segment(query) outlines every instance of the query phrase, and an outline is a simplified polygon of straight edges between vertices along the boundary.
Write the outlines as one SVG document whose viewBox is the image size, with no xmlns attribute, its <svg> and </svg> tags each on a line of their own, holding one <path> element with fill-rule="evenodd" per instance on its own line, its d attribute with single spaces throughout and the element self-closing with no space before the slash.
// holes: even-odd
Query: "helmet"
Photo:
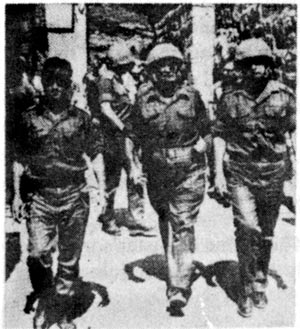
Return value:
<svg viewBox="0 0 300 329">
<path fill-rule="evenodd" d="M 237 61 L 241 61 L 257 57 L 263 57 L 273 61 L 273 57 L 272 52 L 269 46 L 261 39 L 252 38 L 241 42 L 239 46 L 237 47 L 236 51 L 235 60 Z"/>
<path fill-rule="evenodd" d="M 183 60 L 183 56 L 179 49 L 172 44 L 170 43 L 163 43 L 156 46 L 152 49 L 148 55 L 146 62 L 147 65 L 150 65 L 156 61 L 160 60 L 160 59 L 169 57 L 174 58 L 182 62 Z"/>
<path fill-rule="evenodd" d="M 112 61 L 113 65 L 125 65 L 134 62 L 133 54 L 132 53 L 126 43 L 122 42 L 116 42 L 109 48 L 108 53 L 108 58 Z"/>
</svg>

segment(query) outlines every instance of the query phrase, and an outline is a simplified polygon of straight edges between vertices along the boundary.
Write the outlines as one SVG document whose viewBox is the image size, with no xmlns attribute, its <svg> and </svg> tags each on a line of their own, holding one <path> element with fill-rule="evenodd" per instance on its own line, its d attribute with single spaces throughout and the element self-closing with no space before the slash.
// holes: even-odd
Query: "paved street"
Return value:
<svg viewBox="0 0 300 329">
<path fill-rule="evenodd" d="M 188 305 L 185 309 L 185 318 L 173 318 L 166 312 L 167 300 L 165 294 L 166 265 L 163 255 L 163 250 L 159 235 L 153 238 L 137 237 L 130 237 L 125 227 L 121 237 L 112 237 L 102 232 L 101 227 L 92 212 L 88 224 L 81 264 L 81 275 L 94 295 L 94 299 L 87 311 L 75 319 L 78 329 L 119 328 L 208 328 L 221 327 L 225 328 L 240 327 L 250 328 L 263 327 L 290 327 L 294 325 L 295 291 L 295 268 L 294 264 L 295 250 L 295 227 L 282 219 L 292 215 L 286 208 L 282 207 L 275 238 L 271 265 L 272 274 L 268 290 L 269 304 L 267 310 L 256 310 L 251 318 L 243 319 L 236 312 L 236 287 L 237 266 L 231 210 L 222 208 L 213 200 L 206 197 L 199 216 L 197 226 L 197 244 L 196 261 L 198 265 L 199 276 L 193 285 L 193 294 Z M 6 283 L 5 329 L 23 329 L 32 328 L 32 312 L 29 316 L 23 312 L 26 299 L 31 290 L 26 265 L 26 224 L 16 225 L 8 224 L 7 232 L 21 232 L 21 259 L 12 272 Z M 116 204 L 117 208 L 126 207 L 125 192 L 121 187 Z M 104 295 L 105 287 L 109 296 L 109 305 L 100 306 Z M 157 225 L 157 218 L 148 206 L 147 214 Z M 277 271 L 288 288 L 282 290 L 282 282 L 275 280 Z"/>
</svg>

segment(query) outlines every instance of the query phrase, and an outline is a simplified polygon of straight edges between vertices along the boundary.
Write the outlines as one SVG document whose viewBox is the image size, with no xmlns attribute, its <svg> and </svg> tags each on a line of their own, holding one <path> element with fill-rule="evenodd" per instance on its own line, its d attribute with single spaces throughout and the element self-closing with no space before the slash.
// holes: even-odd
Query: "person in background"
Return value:
<svg viewBox="0 0 300 329">
<path fill-rule="evenodd" d="M 109 66 L 110 71 L 103 76 L 100 75 L 97 81 L 98 93 L 98 111 L 91 115 L 98 119 L 104 131 L 105 145 L 104 158 L 107 180 L 106 184 L 107 188 L 107 205 L 106 212 L 99 219 L 102 223 L 102 230 L 107 233 L 113 235 L 121 235 L 120 229 L 116 222 L 116 218 L 114 208 L 115 194 L 120 182 L 121 172 L 124 167 L 128 172 L 127 161 L 125 155 L 125 151 L 124 124 L 132 112 L 136 94 L 136 84 L 130 72 L 134 69 L 135 64 L 135 60 L 128 46 L 123 42 L 117 42 L 110 47 L 107 56 L 111 64 Z M 125 224 L 130 231 L 131 236 L 141 235 L 146 236 L 154 236 L 153 223 L 147 223 L 144 215 L 145 211 L 145 195 L 143 188 L 135 186 L 127 175 L 127 182 L 128 204 L 130 217 L 126 219 Z"/>
<path fill-rule="evenodd" d="M 214 138 L 215 162 L 215 185 L 218 192 L 222 195 L 230 193 L 234 219 L 237 255 L 239 260 L 240 278 L 241 284 L 238 302 L 238 313 L 244 317 L 250 317 L 254 306 L 259 309 L 265 308 L 268 301 L 266 294 L 269 266 L 275 228 L 283 195 L 283 185 L 286 178 L 288 166 L 288 150 L 285 135 L 294 131 L 295 127 L 295 98 L 293 93 L 287 86 L 273 79 L 273 72 L 274 64 L 273 55 L 268 45 L 261 39 L 249 39 L 241 42 L 236 51 L 235 64 L 240 70 L 242 75 L 242 81 L 238 88 L 232 88 L 223 93 L 212 130 Z"/>
<path fill-rule="evenodd" d="M 139 167 L 137 154 L 141 148 L 143 167 L 147 176 L 149 197 L 151 204 L 159 216 L 159 224 L 162 241 L 168 264 L 167 296 L 169 303 L 168 310 L 172 316 L 184 316 L 183 309 L 187 304 L 191 294 L 192 277 L 194 270 L 193 256 L 195 248 L 195 224 L 204 195 L 206 162 L 205 157 L 206 143 L 204 139 L 208 140 L 210 130 L 207 112 L 199 93 L 184 81 L 182 69 L 184 60 L 182 54 L 177 47 L 169 43 L 164 43 L 156 46 L 151 50 L 146 61 L 147 69 L 150 80 L 139 88 L 135 109 L 128 120 L 126 146 L 127 155 L 130 160 L 130 176 L 136 184 L 144 184 L 145 177 Z"/>
</svg>

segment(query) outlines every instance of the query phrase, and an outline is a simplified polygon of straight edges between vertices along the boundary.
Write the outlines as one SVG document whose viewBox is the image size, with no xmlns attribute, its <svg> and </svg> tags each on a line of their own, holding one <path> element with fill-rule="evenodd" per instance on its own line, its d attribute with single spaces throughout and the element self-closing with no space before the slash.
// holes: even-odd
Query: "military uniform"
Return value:
<svg viewBox="0 0 300 329">
<path fill-rule="evenodd" d="M 222 138 L 226 143 L 227 160 L 224 165 L 229 189 L 231 193 L 234 219 L 237 251 L 240 264 L 240 275 L 244 294 L 249 295 L 253 292 L 263 292 L 267 284 L 267 277 L 273 236 L 281 202 L 283 187 L 287 169 L 287 146 L 285 140 L 285 132 L 295 130 L 295 98 L 289 88 L 277 81 L 270 80 L 261 94 L 256 98 L 252 96 L 243 89 L 228 90 L 222 97 L 217 113 L 217 117 L 213 129 L 213 134 Z"/>
<path fill-rule="evenodd" d="M 179 290 L 188 298 L 191 292 L 191 278 L 193 271 L 193 255 L 195 247 L 195 236 L 194 225 L 199 212 L 199 208 L 204 196 L 205 184 L 205 170 L 206 166 L 205 155 L 196 153 L 193 147 L 201 136 L 209 134 L 209 124 L 206 110 L 198 92 L 190 86 L 183 85 L 177 89 L 171 98 L 163 98 L 151 81 L 140 86 L 137 96 L 136 106 L 130 120 L 133 141 L 142 148 L 142 162 L 148 178 L 148 188 L 150 201 L 159 216 L 159 224 L 163 245 L 167 256 L 169 273 L 167 294 L 169 298 Z"/>
<path fill-rule="evenodd" d="M 104 134 L 105 146 L 104 157 L 106 177 L 107 195 L 108 195 L 106 212 L 101 218 L 104 224 L 114 219 L 114 202 L 116 190 L 119 186 L 122 168 L 127 169 L 127 161 L 125 155 L 125 144 L 124 134 L 107 119 L 103 114 L 97 112 L 92 114 L 100 119 Z M 109 102 L 112 108 L 124 124 L 132 112 L 134 100 L 130 96 L 130 91 L 120 78 L 111 71 L 105 77 L 101 77 L 97 80 L 98 92 L 98 99 L 100 106 L 104 102 Z M 129 179 L 127 179 L 127 185 L 129 209 L 131 217 L 131 222 L 127 221 L 127 226 L 134 228 L 145 228 L 144 217 L 144 199 L 143 192 L 137 187 L 133 185 Z"/>
<path fill-rule="evenodd" d="M 103 141 L 99 133 L 95 134 L 88 114 L 74 106 L 70 106 L 60 116 L 54 117 L 44 101 L 39 104 L 30 108 L 22 114 L 22 118 L 17 124 L 15 133 L 17 144 L 18 161 L 22 163 L 25 168 L 25 174 L 22 178 L 21 189 L 23 200 L 27 202 L 28 210 L 27 228 L 29 236 L 28 257 L 29 274 L 35 293 L 40 294 L 47 288 L 53 285 L 52 269 L 52 253 L 56 237 L 58 232 L 58 266 L 55 283 L 56 294 L 63 296 L 70 296 L 74 294 L 75 284 L 78 280 L 79 272 L 79 261 L 83 243 L 85 230 L 89 214 L 88 193 L 84 192 L 86 163 L 82 157 L 83 153 L 87 153 L 92 158 L 103 150 Z"/>
</svg>

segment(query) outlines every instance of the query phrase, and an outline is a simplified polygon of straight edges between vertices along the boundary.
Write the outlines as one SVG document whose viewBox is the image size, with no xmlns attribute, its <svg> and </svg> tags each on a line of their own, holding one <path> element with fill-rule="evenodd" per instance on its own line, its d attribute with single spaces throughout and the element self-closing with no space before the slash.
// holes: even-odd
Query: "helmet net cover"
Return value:
<svg viewBox="0 0 300 329">
<path fill-rule="evenodd" d="M 235 61 L 238 62 L 245 62 L 249 61 L 258 60 L 263 61 L 267 63 L 273 63 L 274 61 L 272 52 L 270 48 L 267 44 L 266 42 L 261 39 L 257 39 L 253 38 L 241 42 L 241 44 L 237 47 L 235 57 Z"/>
<path fill-rule="evenodd" d="M 134 58 L 132 53 L 127 44 L 122 42 L 119 42 L 114 44 L 109 48 L 107 56 L 112 61 L 113 65 L 126 65 L 134 62 Z"/>
<path fill-rule="evenodd" d="M 148 56 L 146 61 L 146 65 L 151 65 L 156 62 L 162 59 L 168 58 L 172 58 L 178 60 L 179 62 L 183 62 L 184 60 L 183 56 L 179 49 L 172 44 L 170 43 L 164 43 L 156 46 L 151 50 Z"/>
</svg>

